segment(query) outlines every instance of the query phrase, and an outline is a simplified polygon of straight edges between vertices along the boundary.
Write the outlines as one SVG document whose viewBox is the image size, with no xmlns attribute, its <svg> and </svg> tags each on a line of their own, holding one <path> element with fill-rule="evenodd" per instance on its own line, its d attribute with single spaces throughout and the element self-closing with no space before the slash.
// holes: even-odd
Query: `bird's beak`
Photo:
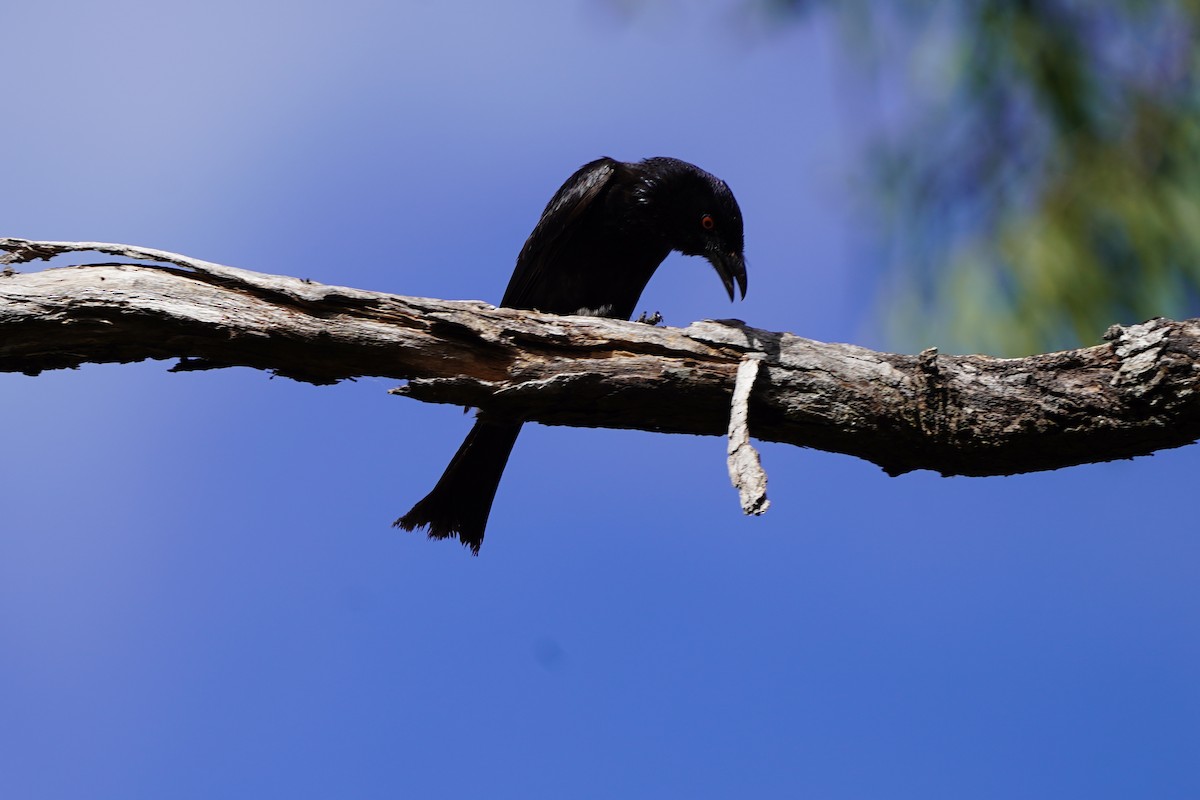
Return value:
<svg viewBox="0 0 1200 800">
<path fill-rule="evenodd" d="M 741 253 L 733 252 L 710 251 L 704 255 L 715 269 L 722 281 L 731 301 L 735 300 L 734 284 L 735 280 L 744 300 L 747 287 L 747 277 L 744 257 Z"/>
</svg>

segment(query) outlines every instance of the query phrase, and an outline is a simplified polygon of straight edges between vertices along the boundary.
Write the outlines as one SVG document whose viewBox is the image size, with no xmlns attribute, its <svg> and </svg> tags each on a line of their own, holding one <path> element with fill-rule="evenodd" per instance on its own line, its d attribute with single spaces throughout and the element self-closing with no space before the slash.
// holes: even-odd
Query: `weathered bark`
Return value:
<svg viewBox="0 0 1200 800">
<path fill-rule="evenodd" d="M 550 424 L 709 434 L 726 434 L 738 365 L 746 358 L 762 359 L 749 401 L 749 428 L 755 438 L 862 456 L 894 475 L 922 467 L 946 474 L 999 475 L 1135 456 L 1195 442 L 1200 433 L 1200 320 L 1156 320 L 1126 328 L 1113 326 L 1100 346 L 1017 359 L 939 355 L 932 349 L 916 356 L 882 353 L 751 328 L 736 320 L 699 322 L 680 330 L 599 318 L 562 317 L 494 308 L 486 304 L 403 297 L 244 271 L 143 248 L 93 243 L 52 243 L 0 238 L 10 264 L 76 251 L 95 251 L 159 264 L 97 264 L 0 275 L 0 371 L 31 373 L 89 363 L 177 358 L 176 371 L 243 365 L 322 385 L 367 374 L 409 380 L 398 393 L 421 400 L 484 407 L 490 412 Z"/>
</svg>

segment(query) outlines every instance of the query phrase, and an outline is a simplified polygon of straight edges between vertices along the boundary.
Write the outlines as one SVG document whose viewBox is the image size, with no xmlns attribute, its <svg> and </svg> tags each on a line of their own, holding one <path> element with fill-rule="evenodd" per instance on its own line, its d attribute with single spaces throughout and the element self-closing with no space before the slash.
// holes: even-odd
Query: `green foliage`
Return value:
<svg viewBox="0 0 1200 800">
<path fill-rule="evenodd" d="M 1152 316 L 1195 315 L 1200 307 L 1200 92 L 1198 88 L 1200 4 L 1192 0 L 1108 0 L 971 0 L 959 3 L 763 0 L 760 9 L 773 13 L 818 10 L 840 16 L 850 57 L 870 66 L 883 94 L 903 97 L 900 130 L 873 137 L 870 165 L 889 263 L 879 307 L 895 344 L 910 348 L 932 344 L 1011 355 L 1096 342 L 1109 324 L 1138 322 Z"/>
</svg>

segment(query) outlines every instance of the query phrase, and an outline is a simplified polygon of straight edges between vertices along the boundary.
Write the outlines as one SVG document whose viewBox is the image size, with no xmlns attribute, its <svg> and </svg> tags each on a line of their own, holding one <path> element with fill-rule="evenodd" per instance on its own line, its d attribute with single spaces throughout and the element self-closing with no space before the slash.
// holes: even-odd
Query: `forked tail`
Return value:
<svg viewBox="0 0 1200 800">
<path fill-rule="evenodd" d="M 521 429 L 521 423 L 498 423 L 479 419 L 474 425 L 432 491 L 406 514 L 394 522 L 395 526 L 411 531 L 425 526 L 430 538 L 440 539 L 456 537 L 474 553 L 478 554 L 495 494 L 511 451 Z"/>
</svg>

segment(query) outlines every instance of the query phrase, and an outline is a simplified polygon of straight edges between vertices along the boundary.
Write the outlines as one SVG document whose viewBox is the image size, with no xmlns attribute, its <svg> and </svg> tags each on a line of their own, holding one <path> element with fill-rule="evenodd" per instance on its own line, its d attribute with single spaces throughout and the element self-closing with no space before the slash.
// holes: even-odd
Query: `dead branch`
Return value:
<svg viewBox="0 0 1200 800">
<path fill-rule="evenodd" d="M 716 435 L 727 433 L 738 365 L 749 358 L 761 361 L 749 395 L 749 429 L 755 438 L 844 453 L 871 460 L 893 475 L 924 467 L 950 476 L 1011 474 L 1130 457 L 1191 443 L 1200 437 L 1200 322 L 1157 319 L 1130 327 L 1113 326 L 1100 346 L 1017 359 L 940 355 L 932 349 L 916 356 L 882 353 L 751 328 L 736 320 L 698 322 L 681 330 L 592 317 L 563 317 L 495 308 L 485 304 L 397 296 L 230 268 L 160 251 L 102 243 L 37 242 L 0 238 L 8 267 L 0 275 L 0 371 L 32 374 L 89 363 L 176 359 L 174 371 L 247 366 L 319 385 L 362 375 L 409 380 L 397 393 L 421 400 L 486 408 L 489 412 L 550 424 Z M 17 274 L 10 265 L 81 251 L 101 252 L 124 260 Z"/>
</svg>

